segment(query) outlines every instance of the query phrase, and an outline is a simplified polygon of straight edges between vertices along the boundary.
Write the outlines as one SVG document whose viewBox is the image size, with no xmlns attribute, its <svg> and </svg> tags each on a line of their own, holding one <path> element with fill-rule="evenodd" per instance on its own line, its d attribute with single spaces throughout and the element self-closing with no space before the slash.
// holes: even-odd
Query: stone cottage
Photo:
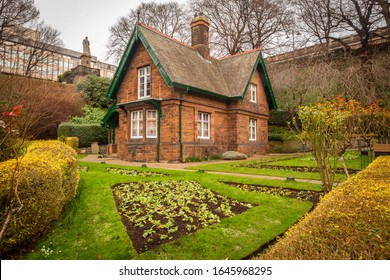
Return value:
<svg viewBox="0 0 390 280">
<path fill-rule="evenodd" d="M 221 58 L 210 57 L 209 40 L 209 21 L 204 15 L 198 15 L 191 21 L 192 46 L 182 43 L 141 23 L 136 25 L 107 94 L 115 102 L 103 120 L 103 124 L 110 127 L 110 151 L 117 154 L 118 158 L 133 161 L 184 161 L 189 157 L 202 157 L 220 154 L 231 149 L 248 155 L 265 154 L 268 148 L 268 125 L 269 109 L 276 109 L 276 104 L 261 52 L 257 49 Z"/>
</svg>

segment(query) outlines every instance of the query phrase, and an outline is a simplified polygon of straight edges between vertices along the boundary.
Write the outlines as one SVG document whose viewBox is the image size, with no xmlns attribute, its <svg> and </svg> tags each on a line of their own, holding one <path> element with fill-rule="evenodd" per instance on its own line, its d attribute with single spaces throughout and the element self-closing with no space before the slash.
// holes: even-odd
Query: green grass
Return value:
<svg viewBox="0 0 390 280">
<path fill-rule="evenodd" d="M 51 232 L 40 240 L 34 252 L 28 254 L 21 257 L 27 259 L 80 259 L 84 260 L 97 259 L 241 259 L 251 255 L 261 246 L 285 231 L 309 210 L 313 205 L 309 202 L 288 198 L 244 191 L 228 186 L 220 181 L 225 181 L 297 188 L 319 190 L 320 186 L 312 184 L 293 182 L 254 179 L 194 172 L 185 172 L 146 168 L 128 168 L 130 169 L 160 172 L 171 176 L 159 177 L 135 177 L 106 172 L 106 168 L 111 165 L 96 163 L 79 163 L 90 168 L 88 172 L 80 172 L 81 180 L 78 195 L 66 208 L 61 219 L 54 224 Z M 222 195 L 244 202 L 258 205 L 241 214 L 223 219 L 220 223 L 204 228 L 139 255 L 135 251 L 117 212 L 111 190 L 111 186 L 118 183 L 137 181 L 157 181 L 168 180 L 197 180 L 205 187 Z"/>
<path fill-rule="evenodd" d="M 291 176 L 296 178 L 307 179 L 320 180 L 320 174 L 317 172 L 301 172 L 285 170 L 274 170 L 263 168 L 254 168 L 242 166 L 240 165 L 259 164 L 285 166 L 304 166 L 313 167 L 317 165 L 314 159 L 310 154 L 301 155 L 297 155 L 289 156 L 284 155 L 270 156 L 266 156 L 260 159 L 252 160 L 229 161 L 225 163 L 205 164 L 189 167 L 188 169 L 198 170 L 201 169 L 208 171 L 235 173 L 260 175 L 284 177 Z M 345 161 L 348 168 L 360 170 L 360 159 L 357 152 L 347 152 Z M 336 174 L 336 181 L 344 181 L 346 178 L 346 174 Z M 342 167 L 340 163 L 337 166 Z"/>
</svg>

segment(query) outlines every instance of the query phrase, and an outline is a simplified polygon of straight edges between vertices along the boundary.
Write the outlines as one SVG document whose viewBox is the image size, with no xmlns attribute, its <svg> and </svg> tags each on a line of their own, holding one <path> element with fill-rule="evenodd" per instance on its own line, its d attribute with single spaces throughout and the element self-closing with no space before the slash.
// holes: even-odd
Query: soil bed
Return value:
<svg viewBox="0 0 390 280">
<path fill-rule="evenodd" d="M 318 167 L 298 166 L 281 166 L 275 165 L 259 164 L 253 163 L 255 164 L 242 164 L 237 166 L 240 167 L 252 168 L 261 169 L 281 170 L 285 170 L 301 172 L 319 172 L 319 171 Z M 337 174 L 344 174 L 345 172 L 343 168 L 337 168 L 336 171 Z M 358 170 L 352 169 L 348 169 L 349 174 L 355 174 L 360 171 Z"/>
<path fill-rule="evenodd" d="M 313 203 L 313 209 L 319 201 L 321 196 L 323 195 L 323 192 L 315 191 L 304 190 L 300 190 L 288 188 L 277 187 L 273 187 L 262 185 L 238 184 L 240 183 L 223 182 L 226 184 L 238 188 L 242 190 L 262 193 L 271 195 L 286 196 L 297 199 L 302 200 L 309 201 Z"/>
<path fill-rule="evenodd" d="M 111 173 L 113 173 L 130 176 L 147 177 L 155 176 L 158 177 L 163 177 L 168 176 L 165 174 L 156 172 L 146 171 L 135 170 L 118 168 L 108 167 L 106 170 Z"/>
<path fill-rule="evenodd" d="M 254 206 L 247 203 L 242 203 L 217 194 L 203 187 L 197 181 L 164 181 L 160 182 L 130 183 L 120 184 L 112 186 L 113 194 L 118 212 L 136 251 L 139 253 L 155 248 L 162 244 L 176 239 L 182 236 L 196 231 L 201 228 L 220 222 L 224 217 L 230 217 L 243 212 Z"/>
</svg>

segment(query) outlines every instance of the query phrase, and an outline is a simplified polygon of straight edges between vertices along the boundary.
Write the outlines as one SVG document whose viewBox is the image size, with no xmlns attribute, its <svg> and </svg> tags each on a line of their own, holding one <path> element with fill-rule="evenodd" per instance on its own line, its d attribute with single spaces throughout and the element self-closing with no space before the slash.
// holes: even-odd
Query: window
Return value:
<svg viewBox="0 0 390 280">
<path fill-rule="evenodd" d="M 250 87 L 250 101 L 256 103 L 257 88 L 255 84 L 251 84 Z"/>
<path fill-rule="evenodd" d="M 255 141 L 256 139 L 256 120 L 254 119 L 249 119 L 249 140 L 251 141 Z"/>
<path fill-rule="evenodd" d="M 131 112 L 131 138 L 142 138 L 143 134 L 143 111 L 135 111 Z"/>
<path fill-rule="evenodd" d="M 150 97 L 150 66 L 145 66 L 147 67 L 139 68 L 138 71 L 138 98 L 145 98 Z"/>
<path fill-rule="evenodd" d="M 199 112 L 198 115 L 197 128 L 198 126 L 198 138 L 203 139 L 209 139 L 210 137 L 209 130 L 210 132 L 210 114 L 206 113 L 203 113 Z"/>
<path fill-rule="evenodd" d="M 157 111 L 155 110 L 148 110 L 146 113 L 146 137 L 149 138 L 156 138 L 157 136 Z"/>
</svg>

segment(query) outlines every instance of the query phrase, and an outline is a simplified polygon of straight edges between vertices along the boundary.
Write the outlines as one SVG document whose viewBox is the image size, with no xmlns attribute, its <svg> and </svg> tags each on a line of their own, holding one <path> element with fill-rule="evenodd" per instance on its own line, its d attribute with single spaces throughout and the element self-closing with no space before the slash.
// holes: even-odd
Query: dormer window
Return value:
<svg viewBox="0 0 390 280">
<path fill-rule="evenodd" d="M 254 103 L 258 102 L 256 101 L 257 91 L 257 86 L 255 84 L 251 84 L 250 87 L 250 101 Z"/>
<path fill-rule="evenodd" d="M 139 99 L 143 98 L 147 98 L 150 97 L 150 66 L 146 66 L 138 69 L 138 97 Z"/>
</svg>

